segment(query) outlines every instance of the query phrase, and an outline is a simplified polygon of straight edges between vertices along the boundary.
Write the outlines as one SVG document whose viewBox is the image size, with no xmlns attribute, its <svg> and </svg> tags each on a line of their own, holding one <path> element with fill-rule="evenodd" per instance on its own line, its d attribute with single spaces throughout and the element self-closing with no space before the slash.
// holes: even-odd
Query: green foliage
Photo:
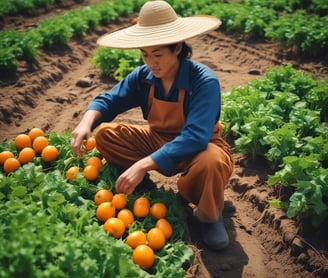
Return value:
<svg viewBox="0 0 328 278">
<path fill-rule="evenodd" d="M 37 30 L 40 35 L 42 39 L 41 46 L 50 48 L 55 46 L 59 46 L 66 45 L 73 35 L 73 30 L 69 24 L 63 19 L 65 18 L 50 18 L 52 19 L 47 19 L 39 23 L 37 27 Z"/>
<path fill-rule="evenodd" d="M 119 81 L 121 80 L 134 69 L 138 66 L 142 65 L 143 61 L 139 50 L 120 50 L 105 48 L 99 48 L 95 53 L 92 59 L 92 61 L 95 65 L 100 70 L 102 75 L 113 75 L 115 79 Z"/>
<path fill-rule="evenodd" d="M 80 172 L 76 180 L 68 182 L 65 176 L 65 171 L 71 166 L 77 166 L 81 169 L 89 157 L 98 154 L 97 150 L 93 150 L 81 158 L 75 156 L 71 150 L 70 141 L 70 132 L 60 135 L 52 131 L 48 136 L 49 144 L 55 145 L 59 150 L 59 158 L 52 162 L 44 164 L 38 156 L 32 161 L 6 176 L 0 168 L 0 243 L 1 247 L 0 254 L 0 277 L 141 277 L 184 277 L 184 271 L 183 266 L 189 265 L 194 254 L 183 242 L 184 230 L 183 215 L 183 208 L 176 199 L 173 191 L 167 191 L 163 188 L 145 193 L 151 202 L 161 201 L 166 204 L 168 211 L 167 218 L 173 226 L 173 235 L 163 248 L 156 252 L 156 260 L 154 265 L 147 273 L 132 262 L 132 250 L 124 241 L 127 233 L 120 239 L 114 239 L 103 231 L 102 225 L 95 217 L 96 206 L 93 200 L 96 191 L 103 187 L 114 191 L 114 185 L 118 174 L 115 169 L 105 163 L 97 180 L 89 183 Z M 140 227 L 148 228 L 156 222 L 152 216 L 148 216 L 142 219 L 138 219 L 136 225 L 132 226 L 129 231 Z M 12 149 L 17 156 L 13 142 L 0 143 L 0 150 Z M 132 208 L 134 200 L 141 196 L 136 194 L 129 194 L 127 207 Z"/>
<path fill-rule="evenodd" d="M 309 8 L 310 10 L 322 16 L 327 15 L 328 13 L 328 2 L 325 0 L 312 0 Z"/>
<path fill-rule="evenodd" d="M 203 13 L 203 8 L 210 7 L 215 7 L 217 4 L 225 2 L 224 0 L 201 0 L 195 1 L 175 0 L 169 0 L 168 3 L 173 7 L 177 14 L 184 17 L 186 16 L 190 16 Z"/>
<path fill-rule="evenodd" d="M 296 10 L 297 9 L 306 8 L 308 4 L 306 4 L 310 1 L 298 0 L 278 0 L 274 1 L 266 0 L 243 0 L 242 3 L 247 4 L 245 5 L 256 7 L 258 6 L 273 9 L 277 11 L 281 11 L 292 12 Z"/>
<path fill-rule="evenodd" d="M 11 1 L 4 0 L 0 0 L 0 18 L 5 17 L 3 16 L 10 15 L 18 13 L 17 12 L 17 7 L 14 5 L 13 5 Z"/>
<path fill-rule="evenodd" d="M 115 3 L 111 1 L 109 2 L 102 2 L 98 4 L 97 5 L 97 9 L 96 9 L 99 15 L 100 19 L 100 24 L 105 25 L 109 24 L 111 22 L 116 21 L 119 16 L 118 12 L 116 11 L 114 6 L 115 4 Z"/>
<path fill-rule="evenodd" d="M 276 17 L 274 10 L 261 7 L 256 7 L 256 8 L 238 3 L 232 3 L 228 4 L 224 3 L 207 7 L 202 10 L 203 13 L 209 14 L 213 15 L 217 17 L 222 21 L 222 25 L 220 28 L 227 31 L 234 31 L 247 34 L 248 37 L 257 38 L 263 38 L 265 34 L 265 29 L 271 21 L 275 21 Z"/>
<path fill-rule="evenodd" d="M 272 131 L 262 139 L 270 146 L 269 150 L 264 155 L 267 160 L 271 163 L 272 167 L 276 169 L 280 164 L 282 166 L 283 158 L 288 155 L 298 155 L 300 151 L 297 147 L 299 143 L 298 139 L 296 136 L 296 126 L 291 123 L 284 123 L 281 127 L 276 129 Z"/>
<path fill-rule="evenodd" d="M 170 0 L 169 2 L 180 16 L 187 16 L 198 14 L 206 14 L 216 16 L 222 21 L 221 30 L 245 34 L 249 38 L 266 38 L 278 40 L 282 46 L 294 48 L 301 53 L 315 57 L 325 55 L 328 47 L 328 16 L 320 17 L 306 14 L 304 10 L 296 10 L 302 8 L 317 12 L 321 15 L 325 15 L 327 10 L 327 2 L 320 0 L 313 0 L 310 4 L 306 1 L 296 0 L 281 0 L 277 1 L 259 0 L 246 0 L 239 3 L 227 3 L 223 0 L 204 0 L 198 1 Z M 145 0 L 132 1 L 128 0 L 114 0 L 101 2 L 82 9 L 67 12 L 62 16 L 47 19 L 39 23 L 36 28 L 22 34 L 21 48 L 17 53 L 17 45 L 7 45 L 0 49 L 0 72 L 15 71 L 17 60 L 33 61 L 37 55 L 37 48 L 42 47 L 51 48 L 67 44 L 72 37 L 80 37 L 86 35 L 88 31 L 96 29 L 99 24 L 106 25 L 118 19 L 119 16 L 126 16 L 138 10 Z M 32 9 L 39 6 L 46 6 L 52 4 L 54 0 L 18 0 L 12 1 L 0 0 L 0 16 L 18 12 L 22 9 Z M 123 61 L 123 70 L 119 70 L 115 78 L 119 80 L 134 67 L 134 63 Z M 289 12 L 296 11 L 293 15 L 286 14 L 280 15 L 275 12 L 282 10 Z M 65 0 L 55 0 L 57 4 Z M 104 65 L 103 69 L 108 70 Z M 19 52 L 21 56 L 17 56 Z"/>
<path fill-rule="evenodd" d="M 90 30 L 96 29 L 99 24 L 107 24 L 116 20 L 120 16 L 130 14 L 138 9 L 144 1 L 123 0 L 119 1 L 101 2 L 81 9 L 69 11 L 61 16 L 54 17 L 43 20 L 38 23 L 36 28 L 31 29 L 26 32 L 20 32 L 13 30 L 0 32 L 0 72 L 6 73 L 9 71 L 15 72 L 18 60 L 24 60 L 31 62 L 37 58 L 37 52 L 40 47 L 51 48 L 66 45 L 72 37 L 83 37 Z M 134 64 L 131 60 L 128 65 L 125 65 L 125 68 L 132 68 Z M 117 73 L 117 78 L 127 73 L 125 71 Z M 32 3 L 32 0 L 25 0 L 21 3 Z M 38 0 L 38 5 L 41 5 L 42 0 Z M 0 13 L 1 11 L 1 1 L 0 3 Z M 6 4 L 2 8 L 7 7 Z"/>
<path fill-rule="evenodd" d="M 307 102 L 310 109 L 320 111 L 320 118 L 322 122 L 328 122 L 328 89 L 327 91 L 328 85 L 328 78 L 323 78 L 325 79 L 320 80 L 315 87 L 311 88 L 305 96 L 306 102 Z"/>
<path fill-rule="evenodd" d="M 263 79 L 254 79 L 246 86 L 232 89 L 231 93 L 222 95 L 222 116 L 221 120 L 225 125 L 226 129 L 224 132 L 225 136 L 232 135 L 235 139 L 236 150 L 249 155 L 254 159 L 260 156 L 264 157 L 276 172 L 269 177 L 268 184 L 273 185 L 278 183 L 293 187 L 296 191 L 291 195 L 288 205 L 288 217 L 311 217 L 313 225 L 319 225 L 327 218 L 327 207 L 319 204 L 325 203 L 327 199 L 327 189 L 322 185 L 323 173 L 327 173 L 328 159 L 328 128 L 324 123 L 327 107 L 325 102 L 327 98 L 326 80 L 316 81 L 309 75 L 293 69 L 291 65 L 286 65 L 282 67 L 269 69 Z M 275 206 L 283 205 L 277 201 L 274 201 Z M 321 195 L 318 190 L 322 190 Z"/>
<path fill-rule="evenodd" d="M 15 30 L 10 30 L 8 31 L 0 32 L 0 71 L 6 72 L 7 71 L 12 71 L 16 70 L 17 65 L 17 60 L 23 59 L 29 62 L 34 61 L 37 57 L 37 50 L 40 44 L 40 37 L 33 32 L 28 33 L 30 34 L 25 35 L 22 33 Z"/>
<path fill-rule="evenodd" d="M 55 3 L 57 1 L 53 0 L 9 0 L 11 1 L 5 0 L 0 0 L 0 18 L 8 15 L 12 15 L 22 12 L 20 13 L 25 13 L 39 7 L 43 7 L 48 6 Z"/>
<path fill-rule="evenodd" d="M 328 46 L 328 16 L 320 17 L 312 15 L 312 16 L 307 15 L 304 10 L 297 10 L 293 15 L 285 14 L 281 16 L 276 20 L 272 22 L 266 29 L 266 36 L 280 42 L 283 47 L 295 47 L 297 51 L 314 57 L 321 55 L 326 54 Z"/>
<path fill-rule="evenodd" d="M 306 218 L 310 218 L 314 227 L 317 227 L 325 221 L 328 216 L 328 207 L 327 203 L 328 197 L 328 169 L 320 168 L 320 162 L 317 161 L 317 156 L 313 155 L 299 157 L 289 156 L 284 158 L 284 162 L 285 166 L 273 176 L 269 177 L 268 184 L 273 185 L 277 183 L 294 186 L 296 189 L 290 198 L 289 205 L 287 209 L 287 216 L 291 218 L 297 217 Z"/>
</svg>

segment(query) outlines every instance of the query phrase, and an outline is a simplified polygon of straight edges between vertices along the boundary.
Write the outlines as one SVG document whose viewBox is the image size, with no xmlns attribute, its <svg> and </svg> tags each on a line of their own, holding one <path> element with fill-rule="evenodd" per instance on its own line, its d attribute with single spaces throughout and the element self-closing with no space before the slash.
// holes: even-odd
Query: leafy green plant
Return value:
<svg viewBox="0 0 328 278">
<path fill-rule="evenodd" d="M 39 36 L 35 36 L 35 33 L 32 32 L 25 36 L 24 34 L 15 30 L 8 31 L 0 32 L 0 70 L 7 71 L 5 70 L 12 71 L 16 70 L 17 64 L 17 60 L 23 59 L 30 62 L 35 60 L 37 57 L 37 50 L 40 44 Z"/>
<path fill-rule="evenodd" d="M 61 16 L 49 18 L 38 23 L 36 28 L 31 29 L 26 32 L 20 32 L 12 30 L 0 32 L 0 71 L 5 74 L 16 71 L 18 60 L 25 60 L 29 62 L 34 61 L 37 57 L 37 52 L 40 47 L 51 48 L 58 46 L 66 45 L 72 37 L 79 37 L 83 36 L 90 30 L 94 30 L 100 24 L 107 24 L 115 20 L 120 16 L 130 14 L 140 7 L 146 1 L 142 1 L 120 0 L 122 1 L 101 2 L 82 9 L 70 11 Z M 48 0 L 35 0 L 36 5 L 41 5 L 41 2 L 48 6 Z M 14 4 L 13 2 L 4 1 L 8 4 L 0 7 L 0 14 L 2 9 L 8 8 L 9 3 Z M 29 6 L 33 0 L 24 0 Z M 13 12 L 17 10 L 16 5 Z M 19 2 L 16 0 L 15 5 Z"/>
<path fill-rule="evenodd" d="M 67 24 L 64 18 L 54 18 L 50 19 L 47 19 L 39 23 L 37 27 L 37 30 L 42 38 L 41 46 L 51 48 L 57 46 L 66 45 L 73 35 L 73 30 L 71 26 Z"/>
<path fill-rule="evenodd" d="M 250 155 L 254 160 L 261 155 L 270 163 L 271 168 L 276 171 L 268 180 L 269 185 L 280 184 L 284 186 L 291 186 L 294 190 L 288 202 L 277 200 L 272 201 L 272 205 L 286 207 L 289 217 L 310 217 L 314 226 L 320 225 L 327 217 L 327 207 L 322 205 L 327 199 L 326 187 L 322 185 L 328 164 L 328 128 L 322 120 L 326 114 L 326 107 L 319 103 L 325 101 L 327 93 L 323 86 L 327 80 L 316 81 L 309 75 L 294 69 L 290 65 L 269 69 L 263 79 L 252 80 L 247 86 L 235 88 L 229 93 L 222 96 L 222 116 L 221 121 L 226 125 L 225 136 L 233 134 L 235 139 L 234 143 L 237 151 Z"/>
<path fill-rule="evenodd" d="M 296 135 L 296 130 L 297 126 L 292 123 L 284 123 L 281 127 L 274 130 L 264 137 L 264 141 L 270 146 L 268 151 L 264 155 L 266 159 L 270 162 L 272 168 L 277 169 L 283 162 L 283 158 L 289 155 L 298 155 L 300 151 L 299 148 L 300 148 L 298 139 Z"/>
<path fill-rule="evenodd" d="M 55 2 L 52 0 L 11 0 L 13 1 L 0 0 L 0 18 L 8 15 L 12 15 L 16 14 L 19 12 L 27 13 L 26 12 L 34 9 L 41 6 L 46 6 Z"/>
<path fill-rule="evenodd" d="M 320 111 L 320 118 L 322 122 L 328 122 L 328 109 L 326 109 L 328 106 L 328 78 L 324 78 L 324 79 L 318 81 L 317 86 L 311 88 L 305 96 L 305 98 L 308 104 L 309 109 Z"/>
<path fill-rule="evenodd" d="M 324 0 L 312 0 L 309 8 L 310 10 L 322 16 L 323 16 L 327 15 L 328 11 L 328 2 Z"/>
<path fill-rule="evenodd" d="M 105 188 L 115 191 L 114 186 L 118 172 L 107 164 L 103 165 L 100 175 L 96 181 L 89 182 L 80 173 L 75 180 L 68 182 L 64 174 L 67 168 L 73 165 L 77 165 L 81 168 L 85 164 L 88 157 L 99 154 L 95 148 L 82 158 L 76 157 L 71 150 L 70 141 L 71 135 L 69 131 L 60 136 L 54 131 L 47 135 L 49 143 L 56 146 L 59 150 L 59 156 L 55 161 L 43 163 L 38 155 L 32 162 L 24 165 L 10 174 L 3 174 L 2 167 L 0 169 L 0 214 L 1 218 L 0 243 L 2 247 L 0 251 L 0 277 L 64 277 L 69 276 L 82 277 L 184 277 L 185 271 L 183 267 L 190 264 L 194 253 L 183 242 L 184 231 L 183 216 L 183 209 L 176 199 L 173 191 L 168 191 L 162 188 L 144 193 L 153 202 L 161 201 L 168 207 L 167 218 L 174 228 L 172 236 L 161 250 L 157 251 L 155 263 L 151 269 L 145 271 L 132 262 L 132 250 L 124 241 L 125 235 L 120 239 L 115 239 L 104 232 L 101 224 L 95 217 L 96 205 L 93 200 L 95 194 L 100 188 Z M 150 215 L 142 219 L 138 219 L 136 226 L 145 227 L 153 226 L 156 220 Z M 12 150 L 17 155 L 13 141 L 0 143 L 0 150 Z M 132 208 L 134 200 L 141 196 L 137 194 L 129 194 L 127 207 Z"/>
<path fill-rule="evenodd" d="M 289 156 L 284 158 L 284 162 L 285 166 L 279 171 L 269 178 L 268 183 L 270 186 L 281 182 L 284 186 L 289 185 L 295 187 L 295 191 L 290 198 L 287 211 L 287 216 L 291 218 L 297 217 L 304 218 L 310 218 L 314 227 L 319 227 L 328 216 L 328 207 L 326 203 L 328 196 L 328 169 L 324 169 L 320 167 L 320 164 L 317 160 L 317 156 L 313 155 L 299 157 Z"/>
<path fill-rule="evenodd" d="M 143 64 L 143 61 L 139 50 L 130 50 L 128 51 L 124 50 L 120 50 L 105 48 L 99 48 L 95 53 L 92 59 L 92 61 L 101 72 L 101 74 L 106 75 L 113 75 L 116 80 L 121 80 L 135 68 Z"/>
<path fill-rule="evenodd" d="M 295 47 L 297 51 L 314 57 L 325 54 L 328 46 L 328 32 L 327 28 L 328 16 L 322 17 L 307 15 L 304 10 L 297 10 L 293 15 L 285 14 L 281 16 L 275 21 L 271 22 L 266 29 L 266 37 L 276 40 L 284 47 Z"/>
<path fill-rule="evenodd" d="M 256 7 L 260 6 L 261 7 L 270 8 L 279 11 L 293 12 L 294 10 L 302 8 L 306 8 L 307 4 L 305 3 L 308 1 L 298 0 L 278 0 L 274 1 L 266 0 L 244 0 L 241 2 L 249 6 Z"/>
</svg>

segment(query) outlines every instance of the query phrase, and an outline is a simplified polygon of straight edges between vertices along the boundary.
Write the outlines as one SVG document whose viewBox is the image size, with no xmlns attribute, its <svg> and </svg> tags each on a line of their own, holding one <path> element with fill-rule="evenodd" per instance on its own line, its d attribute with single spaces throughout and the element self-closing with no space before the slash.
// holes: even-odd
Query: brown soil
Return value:
<svg viewBox="0 0 328 278">
<path fill-rule="evenodd" d="M 187 277 L 328 277 L 328 256 L 327 223 L 315 231 L 308 223 L 289 219 L 283 211 L 268 206 L 268 200 L 285 193 L 283 188 L 270 187 L 266 184 L 269 168 L 264 161 L 252 161 L 238 153 L 234 153 L 235 171 L 225 191 L 225 203 L 224 218 L 231 242 L 230 246 L 225 251 L 215 252 L 208 249 L 201 242 L 198 225 L 192 217 L 187 217 L 187 242 L 196 253 L 194 263 L 187 273 Z M 115 84 L 114 80 L 102 77 L 90 60 L 97 46 L 96 41 L 100 35 L 129 24 L 129 18 L 122 18 L 117 22 L 106 27 L 100 27 L 94 32 L 89 34 L 81 40 L 72 40 L 68 46 L 49 51 L 40 51 L 40 57 L 35 64 L 20 63 L 17 75 L 8 79 L 0 77 L 0 141 L 12 140 L 17 133 L 26 132 L 34 126 L 42 128 L 47 132 L 54 130 L 59 133 L 73 129 L 81 118 L 89 101 L 99 93 L 109 89 Z M 328 67 L 321 61 L 305 59 L 290 52 L 280 50 L 277 44 L 272 42 L 253 42 L 217 31 L 190 41 L 193 46 L 193 58 L 213 68 L 219 76 L 223 92 L 228 92 L 232 87 L 245 85 L 254 78 L 260 78 L 268 68 L 290 62 L 297 68 L 313 74 L 317 79 L 328 75 Z M 79 3 L 53 9 L 42 9 L 31 15 L 9 17 L 2 21 L 2 30 L 13 28 L 24 30 L 31 27 L 42 18 L 63 13 L 67 9 L 72 9 L 98 1 L 92 0 Z M 160 186 L 176 189 L 177 176 L 168 178 L 151 171 L 151 177 Z M 120 116 L 116 120 L 130 123 L 145 124 L 138 109 L 134 109 Z M 88 87 L 79 87 L 76 82 L 84 78 L 89 78 L 93 83 Z"/>
</svg>

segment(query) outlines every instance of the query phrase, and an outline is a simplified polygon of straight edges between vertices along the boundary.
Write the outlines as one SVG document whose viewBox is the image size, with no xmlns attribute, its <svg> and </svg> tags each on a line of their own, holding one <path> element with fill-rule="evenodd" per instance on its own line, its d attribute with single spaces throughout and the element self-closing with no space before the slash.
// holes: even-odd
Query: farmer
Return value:
<svg viewBox="0 0 328 278">
<path fill-rule="evenodd" d="M 194 214 L 201 224 L 202 238 L 208 247 L 219 250 L 228 246 L 229 240 L 222 217 L 224 202 L 224 190 L 233 170 L 233 164 L 228 145 L 221 137 L 219 120 L 220 114 L 220 83 L 214 72 L 207 67 L 190 59 L 193 49 L 184 41 L 219 27 L 221 22 L 216 18 L 207 16 L 179 17 L 167 2 L 159 0 L 146 2 L 140 10 L 137 24 L 103 36 L 98 41 L 99 46 L 122 49 L 140 49 L 145 65 L 137 68 L 109 91 L 99 95 L 90 103 L 84 116 L 72 133 L 72 148 L 79 157 L 85 154 L 81 148 L 83 140 L 89 137 L 94 129 L 98 150 L 109 164 L 122 170 L 116 182 L 116 191 L 131 194 L 149 172 L 154 169 L 166 176 L 171 176 L 181 172 L 177 185 L 180 194 L 184 200 L 195 205 Z M 148 121 L 147 127 L 111 122 L 117 115 L 135 107 L 141 107 L 144 119 Z"/>
</svg>

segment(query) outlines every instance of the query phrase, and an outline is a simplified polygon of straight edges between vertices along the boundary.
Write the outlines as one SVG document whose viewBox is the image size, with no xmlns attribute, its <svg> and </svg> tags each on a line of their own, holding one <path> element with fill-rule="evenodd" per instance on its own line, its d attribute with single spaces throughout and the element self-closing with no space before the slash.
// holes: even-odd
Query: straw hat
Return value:
<svg viewBox="0 0 328 278">
<path fill-rule="evenodd" d="M 100 37 L 97 42 L 100 46 L 121 49 L 135 49 L 150 46 L 171 44 L 183 41 L 217 28 L 221 25 L 221 21 L 215 17 L 209 16 L 204 16 L 178 17 L 173 8 L 166 2 L 162 0 L 147 1 L 142 7 L 140 11 L 137 24 Z"/>
</svg>

